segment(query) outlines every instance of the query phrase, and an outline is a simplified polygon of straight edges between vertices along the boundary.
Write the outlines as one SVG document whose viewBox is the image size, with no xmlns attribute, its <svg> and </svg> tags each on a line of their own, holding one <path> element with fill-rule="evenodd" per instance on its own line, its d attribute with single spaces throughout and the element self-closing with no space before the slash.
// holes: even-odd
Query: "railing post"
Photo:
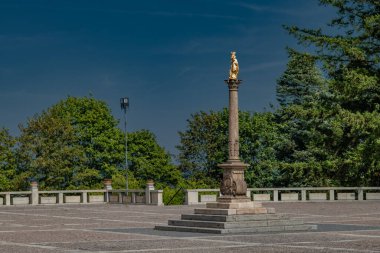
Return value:
<svg viewBox="0 0 380 253">
<path fill-rule="evenodd" d="M 64 200 L 63 196 L 63 192 L 59 192 L 58 195 L 58 204 L 63 204 Z"/>
<path fill-rule="evenodd" d="M 6 193 L 5 196 L 5 205 L 8 206 L 11 204 L 11 198 L 10 193 Z"/>
<path fill-rule="evenodd" d="M 105 193 L 105 197 L 106 203 L 109 203 L 110 201 L 110 195 L 109 197 L 110 193 L 108 192 L 112 190 L 112 180 L 110 179 L 106 179 L 103 181 L 106 192 Z"/>
<path fill-rule="evenodd" d="M 329 199 L 330 201 L 334 201 L 335 199 L 335 191 L 333 190 L 329 190 Z"/>
<path fill-rule="evenodd" d="M 278 194 L 278 190 L 273 190 L 273 200 L 274 202 L 278 202 L 279 201 Z"/>
<path fill-rule="evenodd" d="M 251 191 L 247 189 L 246 196 L 250 198 L 250 200 L 252 200 L 251 193 Z"/>
<path fill-rule="evenodd" d="M 163 190 L 156 190 L 151 192 L 152 196 L 151 200 L 151 204 L 159 206 L 165 205 L 163 203 Z"/>
<path fill-rule="evenodd" d="M 88 203 L 87 192 L 85 191 L 83 192 L 82 193 L 82 203 Z"/>
<path fill-rule="evenodd" d="M 135 204 L 136 202 L 136 193 L 134 192 L 132 192 L 131 197 L 131 203 Z"/>
<path fill-rule="evenodd" d="M 150 203 L 151 205 L 151 199 L 150 192 L 154 190 L 154 181 L 152 180 L 147 180 L 145 192 L 145 204 L 149 205 Z"/>
<path fill-rule="evenodd" d="M 118 195 L 118 199 L 120 204 L 124 202 L 123 201 L 122 197 L 123 197 L 121 192 L 119 192 Z"/>
<path fill-rule="evenodd" d="M 306 191 L 307 190 L 303 189 L 301 191 L 301 199 L 302 201 L 306 201 L 307 200 L 306 195 L 307 197 L 306 192 Z"/>
<path fill-rule="evenodd" d="M 185 193 L 186 191 L 185 200 L 185 205 L 187 205 L 198 204 L 199 202 L 198 191 L 196 190 L 186 190 Z"/>
<path fill-rule="evenodd" d="M 31 200 L 31 204 L 34 205 L 38 205 L 39 203 L 39 198 L 38 187 L 38 183 L 35 181 L 34 181 L 30 183 L 31 192 L 32 192 Z"/>
<path fill-rule="evenodd" d="M 363 196 L 364 194 L 363 193 L 363 189 L 362 188 L 358 188 L 358 199 L 359 201 L 363 201 L 364 200 Z"/>
</svg>

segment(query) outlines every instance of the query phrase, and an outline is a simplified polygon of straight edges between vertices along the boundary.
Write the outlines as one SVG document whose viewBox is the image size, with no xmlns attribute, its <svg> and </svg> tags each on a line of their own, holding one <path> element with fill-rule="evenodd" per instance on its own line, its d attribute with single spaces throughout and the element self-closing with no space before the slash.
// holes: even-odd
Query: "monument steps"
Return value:
<svg viewBox="0 0 380 253">
<path fill-rule="evenodd" d="M 305 225 L 300 225 L 278 226 L 270 226 L 258 227 L 236 228 L 221 229 L 213 228 L 195 227 L 173 226 L 156 226 L 155 228 L 156 230 L 171 231 L 185 232 L 202 233 L 222 234 L 239 233 L 255 233 L 274 232 L 297 231 L 309 231 L 317 229 L 316 225 L 303 224 Z"/>
<path fill-rule="evenodd" d="M 229 222 L 225 222 L 205 221 L 183 220 L 169 220 L 168 225 L 176 226 L 195 227 L 218 228 L 228 229 L 233 228 L 238 228 L 257 227 L 280 226 L 288 226 L 303 225 L 304 223 L 299 220 L 259 220 L 251 221 Z"/>
<path fill-rule="evenodd" d="M 269 213 L 256 213 L 257 210 L 268 209 L 263 207 L 256 207 L 249 210 L 249 208 L 235 209 L 196 208 L 193 214 L 182 214 L 180 220 L 169 220 L 167 226 L 156 226 L 155 230 L 176 231 L 186 232 L 209 233 L 219 234 L 234 233 L 270 232 L 283 231 L 304 231 L 317 229 L 317 225 L 304 224 L 303 220 L 297 219 L 291 219 L 288 215 Z M 239 214 L 241 210 L 249 211 L 249 214 Z M 274 209 L 269 211 L 274 211 Z"/>
</svg>

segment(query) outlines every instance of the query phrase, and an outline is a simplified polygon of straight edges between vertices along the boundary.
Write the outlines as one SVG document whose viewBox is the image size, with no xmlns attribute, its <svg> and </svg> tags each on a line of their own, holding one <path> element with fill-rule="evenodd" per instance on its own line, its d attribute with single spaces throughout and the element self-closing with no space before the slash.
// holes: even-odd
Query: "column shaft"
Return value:
<svg viewBox="0 0 380 253">
<path fill-rule="evenodd" d="M 229 145 L 229 160 L 239 160 L 239 126 L 238 105 L 238 89 L 236 88 L 230 88 L 229 91 Z"/>
</svg>

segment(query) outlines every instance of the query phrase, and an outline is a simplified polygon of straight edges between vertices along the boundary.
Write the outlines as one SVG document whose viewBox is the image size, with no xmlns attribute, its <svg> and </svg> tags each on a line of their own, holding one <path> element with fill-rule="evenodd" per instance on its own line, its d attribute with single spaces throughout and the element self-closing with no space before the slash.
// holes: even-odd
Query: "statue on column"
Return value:
<svg viewBox="0 0 380 253">
<path fill-rule="evenodd" d="M 238 62 L 236 56 L 236 52 L 231 52 L 231 64 L 229 76 L 229 80 L 236 80 L 238 79 L 239 67 Z"/>
</svg>

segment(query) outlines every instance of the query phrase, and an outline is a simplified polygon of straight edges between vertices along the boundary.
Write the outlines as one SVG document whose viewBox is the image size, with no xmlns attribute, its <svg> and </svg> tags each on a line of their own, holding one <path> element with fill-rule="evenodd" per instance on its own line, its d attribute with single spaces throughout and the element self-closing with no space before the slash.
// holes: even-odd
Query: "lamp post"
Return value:
<svg viewBox="0 0 380 253">
<path fill-rule="evenodd" d="M 128 142 L 127 141 L 127 121 L 126 112 L 129 107 L 129 98 L 127 97 L 123 97 L 125 98 L 120 98 L 120 105 L 122 110 L 124 110 L 124 123 L 125 141 L 125 161 L 126 179 L 126 197 L 128 197 L 128 163 L 127 146 Z"/>
</svg>

